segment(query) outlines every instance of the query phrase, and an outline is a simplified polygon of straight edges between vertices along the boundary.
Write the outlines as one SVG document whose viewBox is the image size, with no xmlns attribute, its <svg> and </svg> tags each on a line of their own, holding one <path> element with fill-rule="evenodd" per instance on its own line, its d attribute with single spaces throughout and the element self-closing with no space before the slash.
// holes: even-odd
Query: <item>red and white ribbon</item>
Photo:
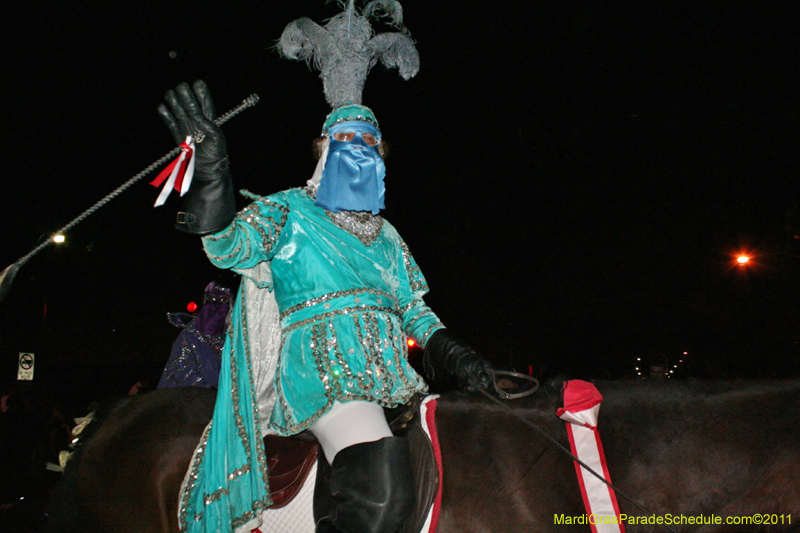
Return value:
<svg viewBox="0 0 800 533">
<path fill-rule="evenodd" d="M 572 453 L 593 470 L 599 473 L 611 484 L 611 480 L 597 425 L 598 417 L 602 396 L 593 384 L 578 379 L 565 382 L 563 391 L 564 407 L 557 410 L 557 415 L 567 422 L 567 430 Z M 583 467 L 575 463 L 576 471 L 590 526 L 593 533 L 624 533 L 624 524 L 621 519 L 616 494 L 612 489 Z"/>
<path fill-rule="evenodd" d="M 167 181 L 160 193 L 155 202 L 154 207 L 158 207 L 164 204 L 172 189 L 178 192 L 182 197 L 190 188 L 195 166 L 194 150 L 195 146 L 192 136 L 187 136 L 185 141 L 180 145 L 181 149 L 180 155 L 161 172 L 150 184 L 157 188 Z"/>
</svg>

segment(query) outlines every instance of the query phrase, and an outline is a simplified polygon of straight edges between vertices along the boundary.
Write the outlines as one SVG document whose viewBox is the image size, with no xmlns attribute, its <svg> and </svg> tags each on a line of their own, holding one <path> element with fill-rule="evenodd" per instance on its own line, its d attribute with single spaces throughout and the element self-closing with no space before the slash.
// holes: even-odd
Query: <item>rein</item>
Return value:
<svg viewBox="0 0 800 533">
<path fill-rule="evenodd" d="M 539 383 L 537 379 L 531 376 L 525 374 L 509 371 L 492 370 L 489 372 L 492 377 L 494 389 L 499 398 L 506 400 L 516 399 L 528 396 L 536 392 L 539 388 Z M 501 388 L 497 382 L 497 375 L 500 375 L 524 379 L 534 383 L 531 389 L 518 393 L 509 393 Z"/>
<path fill-rule="evenodd" d="M 538 434 L 550 442 L 558 449 L 568 456 L 574 461 L 613 490 L 617 494 L 642 511 L 651 515 L 655 513 L 641 505 L 628 496 L 582 461 L 556 440 L 534 424 L 516 413 L 506 404 L 483 389 L 478 389 L 480 393 L 496 404 L 507 410 L 509 414 L 516 418 L 524 424 L 532 429 Z M 666 524 L 661 524 L 664 528 L 673 533 L 678 533 Z M 498 371 L 494 373 L 516 374 L 514 377 L 525 376 L 521 374 Z M 522 395 L 526 396 L 538 389 L 538 380 L 535 390 Z M 495 388 L 498 389 L 497 385 L 495 379 Z M 517 397 L 522 396 L 513 395 Z"/>
</svg>

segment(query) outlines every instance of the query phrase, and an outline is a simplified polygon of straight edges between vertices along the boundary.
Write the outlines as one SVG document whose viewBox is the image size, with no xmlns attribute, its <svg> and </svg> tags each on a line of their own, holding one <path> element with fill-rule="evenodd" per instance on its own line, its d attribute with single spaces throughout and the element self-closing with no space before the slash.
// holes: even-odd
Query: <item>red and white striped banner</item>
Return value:
<svg viewBox="0 0 800 533">
<path fill-rule="evenodd" d="M 421 533 L 435 533 L 437 529 L 440 515 L 442 502 L 443 472 L 442 456 L 435 419 L 438 395 L 430 395 L 425 398 L 420 406 L 420 411 L 423 429 L 428 436 L 430 438 L 439 475 L 439 485 L 435 499 L 427 515 L 426 520 L 420 532 Z"/>
<path fill-rule="evenodd" d="M 150 184 L 157 188 L 167 181 L 160 193 L 155 202 L 154 207 L 158 207 L 164 204 L 171 191 L 173 189 L 183 196 L 190 188 L 195 166 L 195 161 L 194 154 L 195 144 L 191 136 L 187 136 L 185 141 L 180 145 L 181 149 L 180 155 L 161 172 Z"/>
<path fill-rule="evenodd" d="M 611 484 L 611 480 L 597 425 L 598 417 L 602 396 L 593 384 L 579 380 L 571 380 L 564 383 L 563 397 L 564 407 L 557 410 L 557 415 L 567 422 L 567 430 L 572 453 L 593 470 L 601 474 Z M 611 488 L 576 462 L 575 467 L 589 523 L 593 533 L 624 533 L 624 524 L 621 519 L 616 494 Z"/>
</svg>

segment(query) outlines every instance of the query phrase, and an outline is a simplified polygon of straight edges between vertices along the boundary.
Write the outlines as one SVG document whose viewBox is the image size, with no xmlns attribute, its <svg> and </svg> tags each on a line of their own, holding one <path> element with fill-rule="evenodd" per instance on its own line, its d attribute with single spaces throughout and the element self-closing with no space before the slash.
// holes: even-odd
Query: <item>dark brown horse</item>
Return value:
<svg viewBox="0 0 800 533">
<path fill-rule="evenodd" d="M 619 497 L 622 514 L 672 522 L 673 531 L 800 531 L 800 382 L 702 383 L 605 382 L 596 384 L 604 396 L 599 427 L 612 479 L 619 489 L 647 509 L 647 513 Z M 443 396 L 436 412 L 444 466 L 443 507 L 438 529 L 439 533 L 476 532 L 499 533 L 589 531 L 589 525 L 568 524 L 585 513 L 572 461 L 552 444 L 514 417 L 520 415 L 568 447 L 564 422 L 555 417 L 561 386 L 552 386 L 527 399 L 507 403 L 513 413 L 483 397 Z M 214 392 L 202 389 L 170 389 L 137 397 L 108 418 L 86 445 L 63 480 L 75 483 L 69 493 L 78 500 L 68 506 L 79 511 L 69 524 L 58 521 L 58 512 L 51 513 L 50 531 L 177 532 L 177 494 L 193 450 L 214 406 Z M 628 525 L 627 531 L 669 531 L 660 525 Z M 722 525 L 687 525 L 688 518 L 711 521 L 719 515 Z"/>
</svg>

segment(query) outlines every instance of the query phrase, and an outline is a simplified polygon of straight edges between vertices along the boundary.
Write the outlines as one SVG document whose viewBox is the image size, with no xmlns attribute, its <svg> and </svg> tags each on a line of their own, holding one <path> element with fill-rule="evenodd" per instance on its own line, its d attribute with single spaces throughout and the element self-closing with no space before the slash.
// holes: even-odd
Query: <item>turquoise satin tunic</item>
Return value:
<svg viewBox="0 0 800 533">
<path fill-rule="evenodd" d="M 307 428 L 332 406 L 334 401 L 367 400 L 389 407 L 406 402 L 414 393 L 426 391 L 426 384 L 407 363 L 407 336 L 424 345 L 430 333 L 443 326 L 422 300 L 427 285 L 416 263 L 394 227 L 384 220 L 374 240 L 366 243 L 336 224 L 324 209 L 314 205 L 314 200 L 306 189 L 291 189 L 256 201 L 237 215 L 234 223 L 224 232 L 204 239 L 204 246 L 211 261 L 220 268 L 247 270 L 262 261 L 271 261 L 275 295 L 281 315 L 282 344 L 275 384 L 277 399 L 270 421 L 270 429 L 284 435 L 294 434 Z"/>
<path fill-rule="evenodd" d="M 407 362 L 407 338 L 412 338 L 423 347 L 432 333 L 444 326 L 422 300 L 428 286 L 411 254 L 393 226 L 378 217 L 369 223 L 378 224 L 369 235 L 344 229 L 345 223 L 335 223 L 335 216 L 316 205 L 308 189 L 291 189 L 264 198 L 246 193 L 254 202 L 238 213 L 228 229 L 202 239 L 205 250 L 214 265 L 247 275 L 261 262 L 270 261 L 273 281 L 264 288 L 273 290 L 280 314 L 281 344 L 274 381 L 275 403 L 269 419 L 269 429 L 283 435 L 295 434 L 309 427 L 337 401 L 365 400 L 389 407 L 407 402 L 415 392 L 426 392 L 427 386 Z M 240 288 L 224 353 L 219 393 L 213 420 L 191 466 L 188 486 L 182 492 L 181 529 L 196 531 L 226 531 L 253 521 L 270 502 L 259 426 L 247 330 L 248 315 L 244 289 Z"/>
</svg>

